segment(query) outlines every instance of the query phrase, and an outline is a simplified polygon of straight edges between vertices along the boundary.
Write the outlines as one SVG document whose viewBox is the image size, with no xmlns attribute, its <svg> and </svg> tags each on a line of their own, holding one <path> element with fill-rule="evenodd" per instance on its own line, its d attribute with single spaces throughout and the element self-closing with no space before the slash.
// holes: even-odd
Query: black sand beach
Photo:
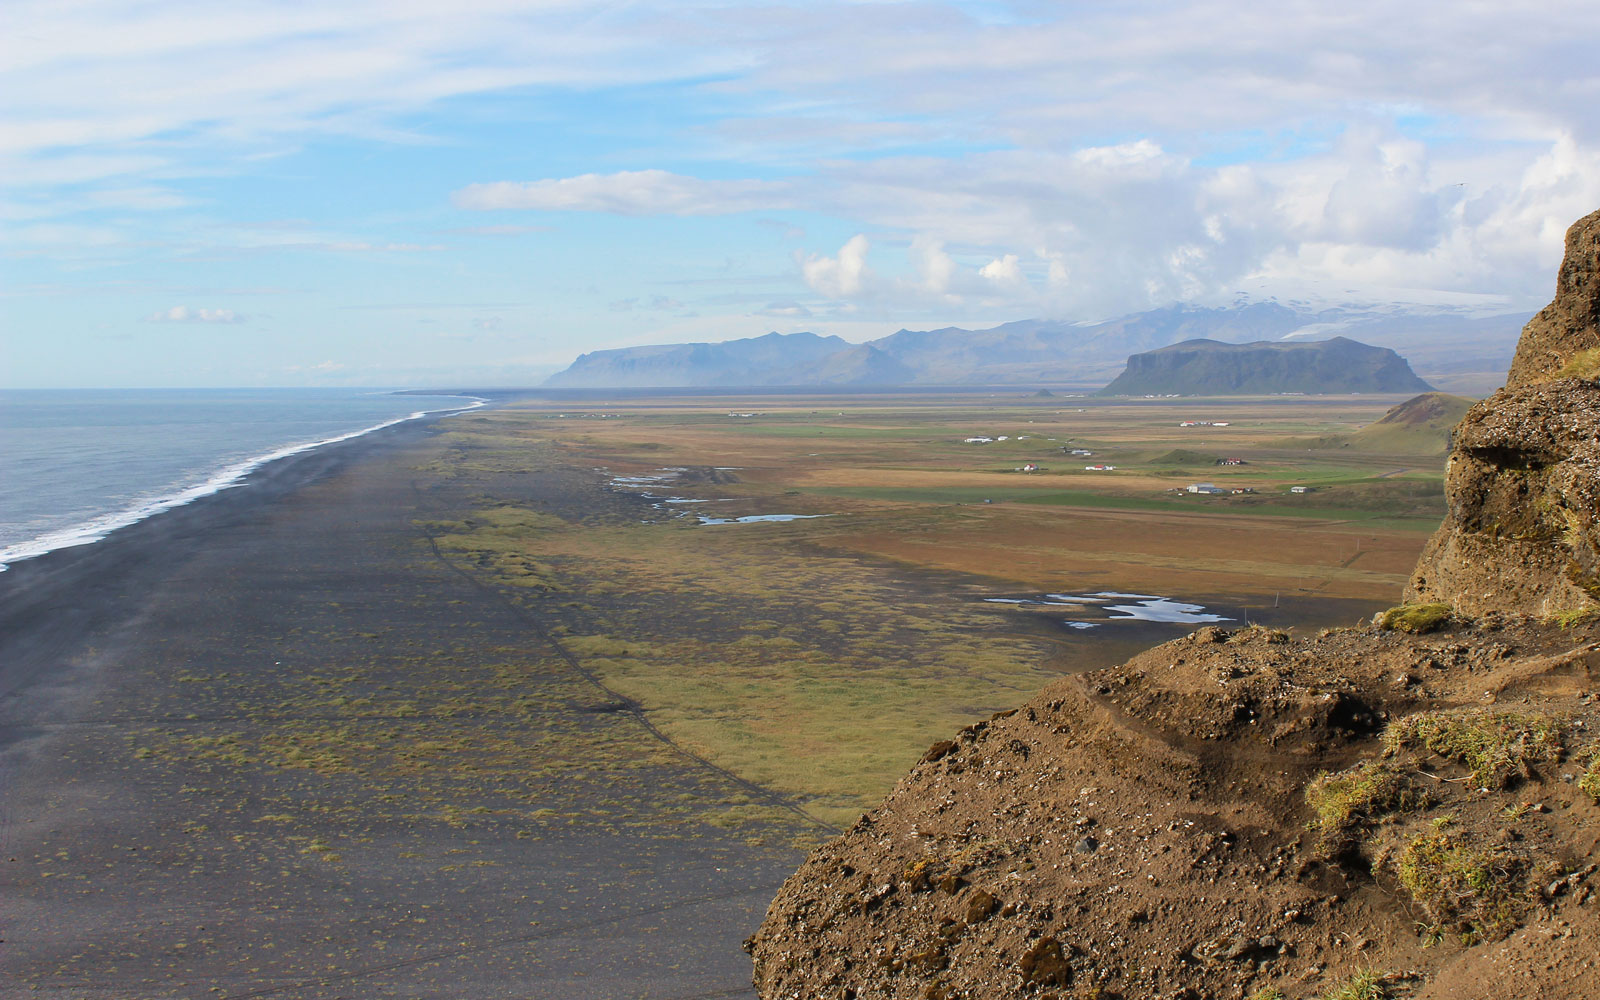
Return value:
<svg viewBox="0 0 1600 1000">
<path fill-rule="evenodd" d="M 0 994 L 89 997 L 752 997 L 748 960 L 739 946 L 801 854 L 790 843 L 808 830 L 802 818 L 720 826 L 711 807 L 751 802 L 760 795 L 655 738 L 628 707 L 591 683 L 543 635 L 536 613 L 438 557 L 424 524 L 468 505 L 460 487 L 420 470 L 440 421 L 419 421 L 269 465 L 242 487 L 158 516 L 95 543 L 17 564 L 0 579 Z M 556 476 L 524 476 L 519 489 L 550 508 L 582 503 Z"/>
</svg>

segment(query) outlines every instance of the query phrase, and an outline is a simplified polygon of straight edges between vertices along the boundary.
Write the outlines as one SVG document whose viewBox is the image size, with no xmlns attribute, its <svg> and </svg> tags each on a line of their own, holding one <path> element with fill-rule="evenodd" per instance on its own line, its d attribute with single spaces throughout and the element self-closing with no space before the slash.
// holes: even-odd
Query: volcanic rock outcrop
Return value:
<svg viewBox="0 0 1600 1000">
<path fill-rule="evenodd" d="M 1057 1000 L 1314 1000 L 1331 996 L 1441 1000 L 1593 1000 L 1600 988 L 1600 620 L 1586 589 L 1581 545 L 1592 544 L 1597 520 L 1593 430 L 1600 405 L 1592 380 L 1561 374 L 1586 347 L 1566 331 L 1559 357 L 1479 407 L 1463 422 L 1451 475 L 1451 517 L 1417 572 L 1463 604 L 1402 607 L 1374 624 L 1298 638 L 1265 628 L 1204 628 L 1118 666 L 1060 679 L 1024 705 L 935 743 L 879 807 L 813 854 L 780 891 L 748 945 L 763 1000 L 944 1000 L 1021 997 Z M 1464 554 L 1441 577 L 1439 551 Z"/>
<path fill-rule="evenodd" d="M 1443 602 L 1468 615 L 1505 610 L 1547 615 L 1600 604 L 1600 349 L 1600 211 L 1570 227 L 1554 301 L 1527 324 L 1504 389 L 1472 408 L 1455 432 L 1446 479 L 1448 516 L 1420 559 L 1407 592 L 1407 600 Z"/>
<path fill-rule="evenodd" d="M 1595 335 L 1600 326 L 1600 210 L 1576 222 L 1566 234 L 1564 259 L 1558 273 L 1555 299 L 1525 326 L 1507 379 L 1507 389 L 1547 380 L 1559 372 L 1579 354 L 1600 347 Z"/>
</svg>

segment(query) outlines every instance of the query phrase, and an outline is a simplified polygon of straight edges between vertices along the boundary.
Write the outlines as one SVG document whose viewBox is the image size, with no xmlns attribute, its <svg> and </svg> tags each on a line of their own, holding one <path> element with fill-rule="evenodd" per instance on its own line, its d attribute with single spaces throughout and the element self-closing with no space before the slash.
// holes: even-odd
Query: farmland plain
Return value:
<svg viewBox="0 0 1600 1000">
<path fill-rule="evenodd" d="M 1442 455 L 1381 454 L 1338 447 L 1337 440 L 1380 417 L 1398 399 L 1366 397 L 1108 401 L 1078 396 L 958 395 L 528 399 L 450 422 L 429 471 L 472 483 L 478 506 L 466 517 L 429 525 L 443 551 L 544 610 L 565 648 L 666 734 L 834 828 L 873 804 L 928 744 L 978 717 L 1006 708 L 1056 675 L 1108 664 L 1211 619 L 1309 629 L 1348 624 L 1396 601 L 1419 550 L 1442 513 Z M 559 466 L 597 490 L 589 516 L 567 521 L 515 500 L 515 481 Z M 1199 481 L 1248 492 L 1196 496 L 1184 488 Z M 1190 608 L 1165 622 L 1145 609 Z"/>
</svg>

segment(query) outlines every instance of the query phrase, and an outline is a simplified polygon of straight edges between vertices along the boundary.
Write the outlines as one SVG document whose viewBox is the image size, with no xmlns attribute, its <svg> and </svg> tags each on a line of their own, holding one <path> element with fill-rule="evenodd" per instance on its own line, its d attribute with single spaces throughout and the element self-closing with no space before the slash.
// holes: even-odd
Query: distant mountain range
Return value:
<svg viewBox="0 0 1600 1000">
<path fill-rule="evenodd" d="M 545 382 L 546 386 L 580 388 L 731 386 L 844 386 L 1052 384 L 1094 385 L 1109 382 L 1134 355 L 1197 339 L 1233 344 L 1274 341 L 1318 340 L 1340 336 L 1393 349 L 1426 374 L 1505 372 L 1527 314 L 1473 318 L 1456 315 L 1347 308 L 1304 310 L 1269 302 L 1221 308 L 1171 306 L 1093 324 L 1028 319 L 977 331 L 954 327 L 922 331 L 903 330 L 862 345 L 812 333 L 777 334 L 724 342 L 648 346 L 590 352 Z"/>
<path fill-rule="evenodd" d="M 1125 370 L 1100 392 L 1104 395 L 1257 395 L 1279 393 L 1427 393 L 1433 388 L 1416 376 L 1406 361 L 1391 349 L 1364 344 L 1342 337 L 1318 341 L 1301 340 L 1232 344 L 1203 338 L 1129 356 Z"/>
</svg>

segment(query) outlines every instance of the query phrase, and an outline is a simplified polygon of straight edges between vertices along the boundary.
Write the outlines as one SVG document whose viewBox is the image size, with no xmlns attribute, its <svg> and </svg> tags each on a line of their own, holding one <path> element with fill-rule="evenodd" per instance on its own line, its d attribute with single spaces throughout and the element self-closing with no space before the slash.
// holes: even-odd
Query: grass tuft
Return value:
<svg viewBox="0 0 1600 1000">
<path fill-rule="evenodd" d="M 1383 736 L 1387 748 L 1392 752 L 1410 746 L 1422 746 L 1440 756 L 1457 761 L 1471 769 L 1473 780 L 1479 788 L 1507 788 L 1513 781 L 1531 776 L 1530 765 L 1555 758 L 1562 749 L 1562 721 L 1541 713 L 1528 714 L 1484 709 L 1417 713 L 1390 726 Z"/>
<path fill-rule="evenodd" d="M 1564 629 L 1570 629 L 1582 626 L 1600 620 L 1600 606 L 1591 605 L 1580 608 L 1567 609 L 1547 616 L 1545 620 Z"/>
<path fill-rule="evenodd" d="M 1253 641 L 1260 641 L 1270 644 L 1282 644 L 1288 642 L 1289 637 L 1288 632 L 1260 625 L 1250 625 L 1233 633 L 1227 641 L 1231 644 L 1246 643 Z"/>
<path fill-rule="evenodd" d="M 1389 814 L 1423 807 L 1428 804 L 1426 793 L 1412 782 L 1408 776 L 1387 763 L 1368 761 L 1340 772 L 1322 775 L 1306 787 L 1305 798 L 1317 816 L 1311 825 L 1319 833 L 1322 849 L 1328 853 L 1337 853 L 1349 846 L 1354 834 Z"/>
<path fill-rule="evenodd" d="M 1555 375 L 1554 378 L 1567 378 L 1571 377 L 1591 379 L 1600 378 L 1600 348 L 1592 348 L 1575 353 Z"/>
<path fill-rule="evenodd" d="M 1596 803 L 1600 805 L 1600 747 L 1588 752 L 1589 763 L 1586 770 L 1578 782 L 1578 788 L 1590 796 Z"/>
<path fill-rule="evenodd" d="M 1396 630 L 1414 634 L 1422 634 L 1435 631 L 1449 623 L 1453 614 L 1451 606 L 1441 603 L 1426 603 L 1398 606 L 1387 610 L 1380 615 L 1378 621 L 1379 627 L 1386 630 Z"/>
<path fill-rule="evenodd" d="M 1393 995 L 1389 988 L 1390 976 L 1370 970 L 1364 970 L 1356 973 L 1323 995 L 1323 1000 L 1388 1000 Z"/>
<path fill-rule="evenodd" d="M 1497 940 L 1516 928 L 1532 903 L 1525 886 L 1529 860 L 1501 845 L 1477 846 L 1449 833 L 1430 833 L 1417 837 L 1402 852 L 1398 866 L 1398 881 L 1426 911 L 1437 927 L 1455 929 L 1467 943 L 1483 938 Z"/>
</svg>

